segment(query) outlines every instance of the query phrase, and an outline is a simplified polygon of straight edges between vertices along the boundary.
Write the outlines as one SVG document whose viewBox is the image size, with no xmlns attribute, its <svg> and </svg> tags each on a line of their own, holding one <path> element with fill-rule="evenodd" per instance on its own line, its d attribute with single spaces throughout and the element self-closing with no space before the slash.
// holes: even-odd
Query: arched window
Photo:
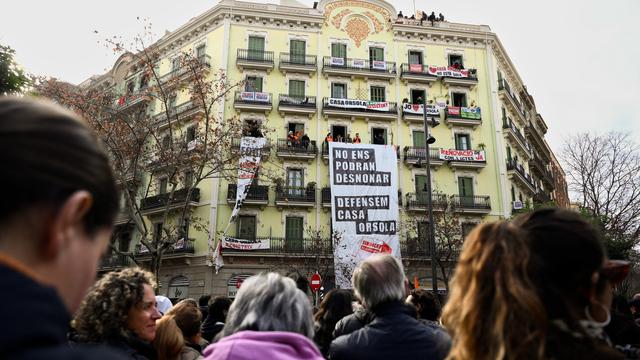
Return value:
<svg viewBox="0 0 640 360">
<path fill-rule="evenodd" d="M 168 292 L 167 296 L 174 304 L 179 301 L 183 299 L 188 298 L 189 294 L 189 287 L 190 283 L 188 278 L 184 276 L 177 276 L 172 279 L 169 283 Z"/>
</svg>

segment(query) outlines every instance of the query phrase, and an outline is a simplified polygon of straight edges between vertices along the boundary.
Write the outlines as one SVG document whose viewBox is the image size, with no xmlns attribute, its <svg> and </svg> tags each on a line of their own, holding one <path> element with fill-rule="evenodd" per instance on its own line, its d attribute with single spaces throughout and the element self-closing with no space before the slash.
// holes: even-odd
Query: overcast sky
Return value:
<svg viewBox="0 0 640 360">
<path fill-rule="evenodd" d="M 610 130 L 631 131 L 640 142 L 640 0 L 582 1 L 543 0 L 529 1 L 489 0 L 435 0 L 415 2 L 424 10 L 442 12 L 449 21 L 488 25 L 497 33 L 536 103 L 537 107 L 549 126 L 548 140 L 554 150 L 559 151 L 564 136 L 579 130 L 605 131 Z M 17 52 L 17 59 L 26 70 L 35 74 L 52 76 L 77 84 L 94 74 L 102 74 L 114 64 L 115 55 L 98 42 L 107 36 L 119 35 L 129 39 L 142 31 L 143 23 L 136 18 L 150 18 L 155 33 L 161 35 L 166 30 L 173 30 L 215 5 L 218 1 L 190 0 L 174 1 L 152 0 L 73 1 L 69 0 L 47 1 L 22 0 L 4 2 L 0 29 L 0 44 L 12 46 Z M 413 12 L 413 0 L 392 1 L 396 9 L 407 14 Z M 314 1 L 300 1 L 310 6 Z"/>
</svg>

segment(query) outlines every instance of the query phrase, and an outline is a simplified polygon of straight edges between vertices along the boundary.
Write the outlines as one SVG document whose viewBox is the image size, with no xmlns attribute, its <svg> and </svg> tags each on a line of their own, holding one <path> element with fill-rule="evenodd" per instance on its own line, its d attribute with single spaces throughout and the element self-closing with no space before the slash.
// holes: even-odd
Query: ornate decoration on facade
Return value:
<svg viewBox="0 0 640 360">
<path fill-rule="evenodd" d="M 378 33 L 382 31 L 384 27 L 380 20 L 372 13 L 368 11 L 364 12 L 364 15 L 371 20 L 374 26 L 374 33 Z"/>
<path fill-rule="evenodd" d="M 342 19 L 346 16 L 352 13 L 352 11 L 348 9 L 341 10 L 338 14 L 333 17 L 331 21 L 334 26 L 338 29 L 342 28 L 341 27 Z"/>
<path fill-rule="evenodd" d="M 363 1 L 355 1 L 338 1 L 331 3 L 326 6 L 324 10 L 325 24 L 328 24 L 330 18 L 333 11 L 339 8 L 343 7 L 352 8 L 357 7 L 367 9 L 380 14 L 386 24 L 387 31 L 390 31 L 392 28 L 391 15 L 388 10 L 380 6 Z M 340 26 L 336 26 L 336 28 L 340 28 Z"/>
<path fill-rule="evenodd" d="M 356 47 L 360 47 L 362 41 L 367 38 L 370 31 L 369 25 L 368 25 L 367 21 L 359 17 L 352 17 L 347 23 L 344 29 L 352 40 L 354 40 Z"/>
</svg>

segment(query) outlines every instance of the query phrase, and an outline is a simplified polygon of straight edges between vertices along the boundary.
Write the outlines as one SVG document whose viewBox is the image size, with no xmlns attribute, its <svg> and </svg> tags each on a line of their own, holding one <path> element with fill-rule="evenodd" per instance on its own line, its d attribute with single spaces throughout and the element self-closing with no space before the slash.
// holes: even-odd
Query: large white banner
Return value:
<svg viewBox="0 0 640 360">
<path fill-rule="evenodd" d="M 329 106 L 335 107 L 346 108 L 353 108 L 388 112 L 390 109 L 389 102 L 379 102 L 363 100 L 354 99 L 334 98 L 329 98 Z"/>
<path fill-rule="evenodd" d="M 404 113 L 419 115 L 424 115 L 424 105 L 420 104 L 404 103 L 402 108 Z M 427 115 L 432 116 L 440 116 L 440 108 L 435 105 L 427 105 L 426 107 L 427 111 Z"/>
<path fill-rule="evenodd" d="M 443 160 L 450 161 L 455 161 L 478 162 L 482 162 L 486 161 L 485 152 L 482 150 L 474 150 L 440 149 L 439 152 L 439 158 Z"/>
<path fill-rule="evenodd" d="M 242 137 L 240 145 L 240 154 L 236 195 L 236 201 L 230 218 L 230 222 L 234 221 L 238 213 L 243 202 L 246 198 L 251 184 L 257 173 L 260 165 L 261 153 L 265 146 L 266 142 L 266 138 L 246 137 Z"/>
<path fill-rule="evenodd" d="M 226 248 L 240 250 L 251 250 L 270 249 L 270 243 L 269 239 L 254 240 L 240 239 L 235 238 L 226 236 L 223 236 L 222 241 L 222 248 Z"/>
<path fill-rule="evenodd" d="M 448 67 L 444 67 L 428 66 L 428 74 L 443 77 L 469 78 L 469 71 L 464 69 L 458 69 L 450 66 Z"/>
<path fill-rule="evenodd" d="M 373 254 L 388 253 L 400 258 L 400 251 L 398 231 L 398 201 L 397 164 L 396 151 L 393 147 L 384 145 L 354 144 L 330 142 L 329 146 L 332 222 L 334 234 L 334 260 L 336 285 L 341 288 L 350 288 L 352 272 L 357 264 Z"/>
</svg>

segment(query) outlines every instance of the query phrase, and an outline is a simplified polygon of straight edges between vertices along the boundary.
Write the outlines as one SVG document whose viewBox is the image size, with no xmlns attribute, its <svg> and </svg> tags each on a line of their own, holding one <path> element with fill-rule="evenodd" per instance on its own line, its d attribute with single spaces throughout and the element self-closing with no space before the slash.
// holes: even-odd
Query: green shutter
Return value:
<svg viewBox="0 0 640 360">
<path fill-rule="evenodd" d="M 253 92 L 262 92 L 262 78 L 258 77 L 247 77 L 245 87 L 246 91 Z"/>
<path fill-rule="evenodd" d="M 303 236 L 303 217 L 286 217 L 285 242 L 288 249 L 295 250 L 302 250 Z"/>
<path fill-rule="evenodd" d="M 427 204 L 427 191 L 425 191 L 427 180 L 427 176 L 425 175 L 416 175 L 415 177 L 416 195 L 416 199 L 419 203 L 419 204 L 423 205 Z"/>
<path fill-rule="evenodd" d="M 264 45 L 265 39 L 262 37 L 258 37 L 250 36 L 248 43 L 248 55 L 249 59 L 256 60 L 264 60 Z"/>
<path fill-rule="evenodd" d="M 335 43 L 333 44 L 332 45 L 332 49 L 331 56 L 333 57 L 337 57 L 346 58 L 346 44 L 343 44 Z"/>
<path fill-rule="evenodd" d="M 462 205 L 473 205 L 473 179 L 466 177 L 459 177 L 458 180 L 459 189 L 460 201 Z"/>
<path fill-rule="evenodd" d="M 256 216 L 240 216 L 238 220 L 238 228 L 237 235 L 238 233 L 238 238 L 243 239 L 247 239 L 252 240 L 256 238 Z"/>
<path fill-rule="evenodd" d="M 301 40 L 290 40 L 290 61 L 294 63 L 303 64 L 305 63 L 305 59 L 306 45 L 305 41 Z"/>
<path fill-rule="evenodd" d="M 331 97 L 334 98 L 346 98 L 346 85 L 344 84 L 334 84 L 336 83 L 332 84 L 331 93 Z"/>
<path fill-rule="evenodd" d="M 413 131 L 413 146 L 416 147 L 420 148 L 424 148 L 426 143 L 425 135 L 424 131 Z"/>
<path fill-rule="evenodd" d="M 384 102 L 385 100 L 385 89 L 384 87 L 372 86 L 370 89 L 370 99 L 371 101 Z"/>
<path fill-rule="evenodd" d="M 289 96 L 296 97 L 304 97 L 305 95 L 305 81 L 299 80 L 290 80 L 289 83 Z"/>
<path fill-rule="evenodd" d="M 372 47 L 370 48 L 369 49 L 369 60 L 372 61 L 384 61 L 384 49 L 382 48 Z"/>
</svg>

